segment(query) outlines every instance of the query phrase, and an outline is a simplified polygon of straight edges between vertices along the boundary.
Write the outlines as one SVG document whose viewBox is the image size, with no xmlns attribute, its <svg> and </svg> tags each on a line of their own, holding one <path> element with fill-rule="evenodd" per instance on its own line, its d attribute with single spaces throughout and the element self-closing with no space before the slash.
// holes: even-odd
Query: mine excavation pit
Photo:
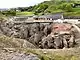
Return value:
<svg viewBox="0 0 80 60">
<path fill-rule="evenodd" d="M 1 31 L 2 31 L 4 35 L 11 37 L 23 39 L 25 39 L 25 41 L 27 41 L 34 45 L 36 48 L 45 49 L 57 49 L 70 48 L 74 48 L 75 46 L 79 47 L 77 43 L 77 42 L 80 43 L 78 42 L 80 37 L 79 34 L 80 33 L 79 28 L 78 29 L 74 27 L 76 26 L 79 27 L 78 25 L 73 26 L 72 24 L 68 23 L 61 23 L 47 22 L 36 22 L 32 23 L 34 22 L 30 23 L 24 23 L 26 24 L 22 23 L 21 23 L 16 22 L 18 23 L 9 22 L 5 23 L 7 22 L 4 23 L 0 25 Z M 20 22 L 22 22 L 21 20 Z"/>
</svg>

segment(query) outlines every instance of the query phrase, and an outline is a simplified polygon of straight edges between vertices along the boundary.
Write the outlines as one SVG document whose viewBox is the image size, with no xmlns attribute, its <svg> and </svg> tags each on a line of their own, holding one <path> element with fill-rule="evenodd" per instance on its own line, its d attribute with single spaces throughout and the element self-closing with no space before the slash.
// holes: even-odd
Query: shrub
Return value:
<svg viewBox="0 0 80 60">
<path fill-rule="evenodd" d="M 62 4 L 57 8 L 60 9 L 65 10 L 67 12 L 72 12 L 72 4 L 68 3 L 64 3 Z"/>
</svg>

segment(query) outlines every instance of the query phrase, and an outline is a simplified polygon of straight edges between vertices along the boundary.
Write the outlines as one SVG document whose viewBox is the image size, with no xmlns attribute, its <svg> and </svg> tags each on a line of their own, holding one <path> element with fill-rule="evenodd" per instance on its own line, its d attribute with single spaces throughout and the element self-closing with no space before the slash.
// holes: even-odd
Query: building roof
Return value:
<svg viewBox="0 0 80 60">
<path fill-rule="evenodd" d="M 49 18 L 56 19 L 60 19 L 62 16 L 62 14 L 50 14 L 52 15 L 47 15 L 37 16 L 34 18 Z"/>
</svg>

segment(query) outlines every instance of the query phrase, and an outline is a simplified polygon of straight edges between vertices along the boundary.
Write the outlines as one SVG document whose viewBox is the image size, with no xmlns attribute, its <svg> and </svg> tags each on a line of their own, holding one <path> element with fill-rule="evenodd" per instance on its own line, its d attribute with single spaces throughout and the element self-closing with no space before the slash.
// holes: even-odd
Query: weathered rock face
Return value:
<svg viewBox="0 0 80 60">
<path fill-rule="evenodd" d="M 46 23 L 48 24 L 44 23 L 39 23 L 25 24 L 13 24 L 12 22 L 8 22 L 10 23 L 1 24 L 0 28 L 3 33 L 4 34 L 8 36 L 11 36 L 17 38 L 25 39 L 35 45 L 36 47 L 41 48 L 47 48 L 45 49 L 51 48 L 49 49 L 53 48 L 57 49 L 55 48 L 61 48 L 65 47 L 64 44 L 66 45 L 70 45 L 67 43 L 73 44 L 73 42 L 70 43 L 70 42 L 65 40 L 65 41 L 63 40 L 65 39 L 60 39 L 64 37 L 59 36 L 57 37 L 56 38 L 51 35 L 53 33 L 51 32 L 55 32 L 52 30 L 52 25 L 54 24 Z M 64 42 L 67 41 L 66 42 L 66 43 Z"/>
</svg>

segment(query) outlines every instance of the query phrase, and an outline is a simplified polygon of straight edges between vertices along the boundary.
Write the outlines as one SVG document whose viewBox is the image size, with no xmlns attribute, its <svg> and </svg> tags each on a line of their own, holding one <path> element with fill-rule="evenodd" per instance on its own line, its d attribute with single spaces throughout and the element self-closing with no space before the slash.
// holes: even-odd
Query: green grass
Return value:
<svg viewBox="0 0 80 60">
<path fill-rule="evenodd" d="M 57 53 L 52 53 L 55 51 L 47 51 L 46 55 L 42 50 L 30 49 L 25 49 L 26 53 L 32 53 L 36 55 L 42 60 L 79 60 L 79 56 L 76 55 L 76 53 L 73 55 L 71 55 L 75 52 L 71 53 L 71 54 L 66 52 L 67 51 L 63 52 L 63 51 L 56 54 Z M 64 55 L 64 53 L 65 53 L 65 54 Z M 67 54 L 66 55 L 66 53 L 67 53 Z"/>
<path fill-rule="evenodd" d="M 66 12 L 65 11 L 64 16 L 80 16 L 80 12 Z"/>
<path fill-rule="evenodd" d="M 6 16 L 2 14 L 0 14 L 0 21 L 3 21 L 8 20 L 8 16 Z"/>
<path fill-rule="evenodd" d="M 18 43 L 12 40 L 14 40 L 14 39 L 10 37 L 8 37 L 4 35 L 0 35 L 0 48 L 6 48 L 4 47 L 9 48 L 15 47 L 15 48 L 19 47 L 20 49 L 20 45 L 18 45 Z"/>
<path fill-rule="evenodd" d="M 67 12 L 63 10 L 59 9 L 53 10 L 55 11 L 51 10 L 50 10 L 52 14 L 54 14 L 60 12 L 64 12 L 64 16 L 80 16 L 80 8 L 78 7 L 76 8 L 72 8 L 72 12 Z M 23 12 L 16 12 L 16 15 L 21 15 L 19 16 L 23 15 L 27 15 L 30 16 L 34 14 L 34 12 L 29 12 L 25 11 Z M 45 14 L 48 14 L 46 12 L 45 10 Z M 41 14 L 40 12 L 39 14 Z"/>
<path fill-rule="evenodd" d="M 34 12 L 29 12 L 26 11 L 22 12 L 16 12 L 16 15 L 33 15 Z"/>
<path fill-rule="evenodd" d="M 64 12 L 64 16 L 80 16 L 80 8 L 74 8 L 73 7 L 72 12 Z"/>
<path fill-rule="evenodd" d="M 73 12 L 80 12 L 80 8 L 79 7 L 77 8 L 73 8 Z"/>
<path fill-rule="evenodd" d="M 52 11 L 53 14 L 61 12 L 63 12 L 63 11 L 59 9 L 57 10 Z"/>
</svg>

